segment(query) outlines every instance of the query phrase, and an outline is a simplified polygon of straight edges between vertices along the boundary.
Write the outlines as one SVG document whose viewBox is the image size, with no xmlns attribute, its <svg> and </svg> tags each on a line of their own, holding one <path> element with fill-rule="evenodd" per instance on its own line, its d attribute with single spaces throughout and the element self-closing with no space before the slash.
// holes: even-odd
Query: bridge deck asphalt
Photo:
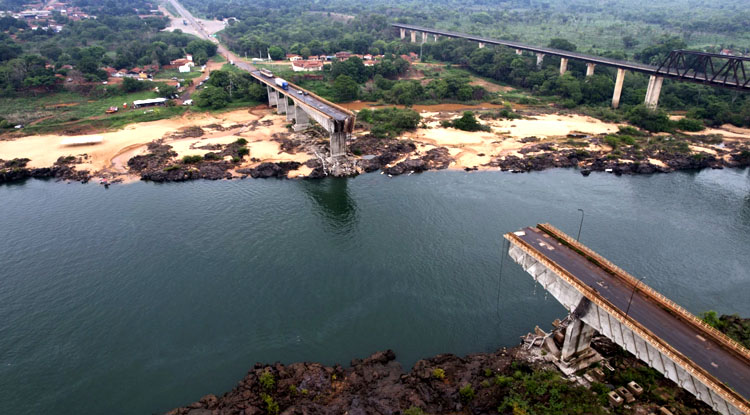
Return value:
<svg viewBox="0 0 750 415">
<path fill-rule="evenodd" d="M 652 300 L 636 289 L 629 309 L 628 316 L 642 325 L 713 376 L 733 389 L 747 400 L 750 400 L 750 367 L 745 360 L 726 349 L 703 332 L 692 325 L 668 312 L 662 305 Z M 519 237 L 536 251 L 570 273 L 583 283 L 597 291 L 600 295 L 625 313 L 633 288 L 620 279 L 607 272 L 576 252 L 537 228 L 529 227 L 524 229 L 524 235 Z"/>
</svg>

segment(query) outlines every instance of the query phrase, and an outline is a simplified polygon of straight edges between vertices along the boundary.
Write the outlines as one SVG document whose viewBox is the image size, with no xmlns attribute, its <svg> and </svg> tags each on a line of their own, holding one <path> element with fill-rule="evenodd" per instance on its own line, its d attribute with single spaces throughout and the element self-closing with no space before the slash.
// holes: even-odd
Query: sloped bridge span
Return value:
<svg viewBox="0 0 750 415">
<path fill-rule="evenodd" d="M 510 242 L 508 255 L 571 312 L 571 317 L 577 324 L 579 336 L 575 341 L 577 351 L 581 348 L 583 333 L 598 331 L 721 413 L 727 415 L 750 414 L 750 351 L 734 341 L 593 251 L 549 224 L 542 224 L 503 235 Z"/>
</svg>

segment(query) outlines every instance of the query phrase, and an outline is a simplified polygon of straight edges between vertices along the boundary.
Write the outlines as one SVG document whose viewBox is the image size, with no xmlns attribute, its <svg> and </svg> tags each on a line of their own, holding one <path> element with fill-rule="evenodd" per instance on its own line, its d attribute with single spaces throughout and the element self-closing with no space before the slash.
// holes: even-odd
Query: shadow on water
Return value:
<svg viewBox="0 0 750 415">
<path fill-rule="evenodd" d="M 357 212 L 356 203 L 349 194 L 348 183 L 349 180 L 345 178 L 328 178 L 321 180 L 304 180 L 300 182 L 302 188 L 306 195 L 313 201 L 316 208 L 316 213 L 324 219 L 329 229 L 336 233 L 345 234 L 352 231 L 357 221 Z"/>
</svg>

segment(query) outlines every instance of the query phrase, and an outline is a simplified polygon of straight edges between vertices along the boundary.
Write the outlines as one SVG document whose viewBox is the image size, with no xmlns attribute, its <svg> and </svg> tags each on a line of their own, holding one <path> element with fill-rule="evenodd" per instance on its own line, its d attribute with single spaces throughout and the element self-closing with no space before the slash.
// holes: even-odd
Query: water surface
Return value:
<svg viewBox="0 0 750 415">
<path fill-rule="evenodd" d="M 0 188 L 0 398 L 3 413 L 116 414 L 154 413 L 191 402 L 208 393 L 223 393 L 235 385 L 255 362 L 291 362 L 305 360 L 344 364 L 378 350 L 392 348 L 405 366 L 437 353 L 471 354 L 517 344 L 519 336 L 564 315 L 564 310 L 509 259 L 502 263 L 503 233 L 546 221 L 575 236 L 582 207 L 586 212 L 581 241 L 696 314 L 708 309 L 750 316 L 750 178 L 746 169 L 629 177 L 599 174 L 583 177 L 574 170 L 555 170 L 533 174 L 438 172 L 394 178 L 372 173 L 352 179 L 309 181 L 250 180 L 167 184 L 138 183 L 110 187 L 35 180 Z"/>
</svg>

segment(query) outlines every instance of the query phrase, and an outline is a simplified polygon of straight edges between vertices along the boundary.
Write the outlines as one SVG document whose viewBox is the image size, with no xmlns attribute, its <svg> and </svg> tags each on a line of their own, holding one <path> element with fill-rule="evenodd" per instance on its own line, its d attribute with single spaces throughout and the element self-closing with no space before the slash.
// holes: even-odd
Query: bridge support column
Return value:
<svg viewBox="0 0 750 415">
<path fill-rule="evenodd" d="M 485 47 L 485 43 L 481 42 L 480 41 L 478 46 L 479 48 L 483 48 Z"/>
<path fill-rule="evenodd" d="M 517 49 L 515 51 L 516 56 L 517 55 L 522 55 L 523 52 L 521 51 L 523 50 Z"/>
<path fill-rule="evenodd" d="M 568 59 L 566 58 L 561 58 L 560 65 L 560 75 L 564 75 L 566 73 L 567 69 Z"/>
<path fill-rule="evenodd" d="M 298 105 L 294 105 L 294 119 L 295 123 L 293 127 L 293 131 L 300 131 L 306 129 L 310 127 L 309 118 L 308 114 Z"/>
<path fill-rule="evenodd" d="M 274 89 L 269 86 L 267 86 L 267 93 L 268 97 L 269 107 L 277 106 L 278 104 L 278 92 Z"/>
<path fill-rule="evenodd" d="M 400 30 L 400 37 L 401 39 L 405 39 L 406 35 L 406 29 L 402 28 L 398 29 Z"/>
<path fill-rule="evenodd" d="M 650 77 L 648 86 L 645 98 L 645 103 L 648 108 L 653 109 L 657 109 L 658 102 L 663 81 L 663 77 L 660 77 L 652 75 Z"/>
<path fill-rule="evenodd" d="M 428 33 L 426 32 L 422 32 L 422 43 L 426 43 L 427 41 Z"/>
<path fill-rule="evenodd" d="M 540 54 L 538 52 L 536 56 L 537 58 L 536 62 L 537 68 L 541 68 L 543 63 L 543 60 L 545 56 L 544 54 Z"/>
<path fill-rule="evenodd" d="M 296 106 L 293 100 L 291 104 L 287 104 L 286 121 L 290 121 L 294 120 L 295 116 L 295 112 Z"/>
<path fill-rule="evenodd" d="M 438 34 L 434 34 L 433 36 L 434 38 L 434 42 L 437 42 L 439 38 L 439 35 Z"/>
<path fill-rule="evenodd" d="M 587 63 L 586 66 L 587 64 L 586 76 L 588 77 L 593 75 L 596 64 L 592 63 Z"/>
<path fill-rule="evenodd" d="M 279 93 L 277 100 L 277 114 L 285 114 L 287 113 L 288 99 L 285 94 Z"/>
<path fill-rule="evenodd" d="M 346 155 L 346 139 L 347 135 L 346 132 L 332 132 L 330 138 L 330 145 L 331 157 L 334 157 Z"/>
<path fill-rule="evenodd" d="M 566 362 L 579 355 L 590 347 L 590 342 L 595 330 L 590 326 L 586 324 L 578 318 L 572 320 L 567 327 L 561 353 L 561 360 Z"/>
<path fill-rule="evenodd" d="M 412 30 L 410 33 L 411 41 L 412 43 L 416 43 L 416 36 L 417 32 Z"/>
<path fill-rule="evenodd" d="M 621 68 L 618 68 L 612 101 L 612 107 L 616 109 L 619 107 L 620 100 L 623 84 L 625 74 L 625 70 Z"/>
</svg>

